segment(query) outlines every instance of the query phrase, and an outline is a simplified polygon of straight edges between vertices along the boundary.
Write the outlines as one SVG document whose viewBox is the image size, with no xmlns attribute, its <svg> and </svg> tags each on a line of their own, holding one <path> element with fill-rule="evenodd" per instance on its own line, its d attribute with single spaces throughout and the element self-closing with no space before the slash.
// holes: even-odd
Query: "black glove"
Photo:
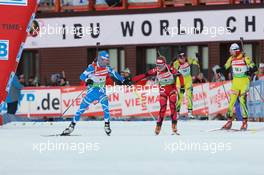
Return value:
<svg viewBox="0 0 264 175">
<path fill-rule="evenodd" d="M 126 78 L 123 82 L 122 84 L 125 85 L 131 86 L 132 84 L 131 80 Z"/>
<path fill-rule="evenodd" d="M 86 82 L 86 86 L 91 85 L 93 85 L 94 81 L 91 79 L 87 79 Z"/>
<path fill-rule="evenodd" d="M 254 67 L 249 67 L 248 72 L 247 70 L 246 75 L 251 76 L 256 72 L 258 71 L 256 70 L 258 70 L 256 66 L 252 66 Z"/>
<path fill-rule="evenodd" d="M 258 71 L 256 70 L 258 70 L 256 66 L 252 67 L 250 67 L 248 73 L 250 76 L 256 72 Z"/>
<path fill-rule="evenodd" d="M 180 88 L 180 93 L 184 94 L 185 92 L 185 88 L 183 87 Z"/>
</svg>

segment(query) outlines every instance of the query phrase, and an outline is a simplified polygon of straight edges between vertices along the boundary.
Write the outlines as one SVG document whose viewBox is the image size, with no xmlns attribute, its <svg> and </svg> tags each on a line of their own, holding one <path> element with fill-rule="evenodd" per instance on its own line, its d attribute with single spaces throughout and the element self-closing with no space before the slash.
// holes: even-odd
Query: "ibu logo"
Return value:
<svg viewBox="0 0 264 175">
<path fill-rule="evenodd" d="M 7 40 L 0 40 L 0 60 L 8 60 L 9 54 L 9 41 Z"/>
<path fill-rule="evenodd" d="M 0 0 L 0 5 L 10 5 L 23 6 L 27 6 L 28 2 L 28 0 Z"/>
</svg>

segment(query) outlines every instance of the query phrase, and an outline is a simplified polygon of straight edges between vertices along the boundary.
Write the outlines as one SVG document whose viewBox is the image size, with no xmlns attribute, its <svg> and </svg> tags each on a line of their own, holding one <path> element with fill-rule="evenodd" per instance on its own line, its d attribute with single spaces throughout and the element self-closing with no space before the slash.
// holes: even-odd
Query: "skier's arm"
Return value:
<svg viewBox="0 0 264 175">
<path fill-rule="evenodd" d="M 125 79 L 117 72 L 111 67 L 109 65 L 107 68 L 108 70 L 108 74 L 109 72 L 110 76 L 116 80 L 122 82 L 120 83 L 124 83 Z"/>
<path fill-rule="evenodd" d="M 92 76 L 94 75 L 94 69 L 93 65 L 90 64 L 87 68 L 80 76 L 80 78 L 81 80 L 86 82 L 86 84 L 93 84 Z"/>
<path fill-rule="evenodd" d="M 180 66 L 178 61 L 176 60 L 173 64 L 173 68 L 177 70 L 179 69 L 179 65 Z"/>
<path fill-rule="evenodd" d="M 246 63 L 249 68 L 249 75 L 251 75 L 255 73 L 256 71 L 257 73 L 257 68 L 255 64 L 250 57 L 245 57 L 245 61 Z"/>
<path fill-rule="evenodd" d="M 230 68 L 232 63 L 232 57 L 229 57 L 229 58 L 225 64 L 224 67 L 220 67 L 220 68 L 215 70 L 217 74 L 221 75 L 221 77 L 223 73 L 224 75 L 224 72 Z"/>
<path fill-rule="evenodd" d="M 171 73 L 174 75 L 176 81 L 177 77 L 179 77 L 180 85 L 181 92 L 182 91 L 184 91 L 184 77 L 183 76 L 178 70 L 173 67 L 169 68 Z"/>
<path fill-rule="evenodd" d="M 198 62 L 198 60 L 192 58 L 188 58 L 188 61 L 191 67 L 191 72 L 192 76 L 198 76 L 198 75 L 200 72 L 200 66 Z"/>
<path fill-rule="evenodd" d="M 232 57 L 230 57 L 227 61 L 225 65 L 224 66 L 224 70 L 228 70 L 230 68 L 232 64 Z"/>
<path fill-rule="evenodd" d="M 132 82 L 135 83 L 139 82 L 139 81 L 148 77 L 155 76 L 157 75 L 157 73 L 156 69 L 152 69 L 148 71 L 144 74 L 137 75 L 132 78 Z"/>
</svg>

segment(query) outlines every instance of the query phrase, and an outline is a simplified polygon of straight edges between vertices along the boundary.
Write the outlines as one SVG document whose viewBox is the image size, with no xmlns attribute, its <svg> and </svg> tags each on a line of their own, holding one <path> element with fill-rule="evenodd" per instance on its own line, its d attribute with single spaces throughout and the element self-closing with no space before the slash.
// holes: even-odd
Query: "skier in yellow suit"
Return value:
<svg viewBox="0 0 264 175">
<path fill-rule="evenodd" d="M 231 55 L 228 59 L 223 69 L 219 69 L 216 71 L 220 73 L 224 70 L 229 70 L 227 69 L 231 68 L 233 78 L 232 80 L 232 84 L 230 97 L 230 101 L 227 114 L 228 119 L 226 124 L 221 128 L 226 130 L 231 129 L 233 118 L 234 120 L 233 109 L 234 105 L 237 100 L 237 98 L 239 98 L 241 110 L 242 110 L 243 121 L 242 125 L 240 129 L 243 130 L 247 130 L 247 126 L 248 126 L 247 122 L 248 118 L 248 112 L 246 102 L 246 96 L 249 89 L 250 81 L 250 74 L 255 72 L 257 69 L 255 65 L 250 58 L 246 56 L 242 53 L 238 44 L 235 43 L 231 45 L 230 49 L 230 53 Z"/>
<path fill-rule="evenodd" d="M 173 64 L 174 68 L 180 72 L 183 75 L 184 79 L 184 86 L 182 87 L 180 87 L 180 93 L 178 93 L 178 101 L 176 106 L 178 114 L 180 111 L 181 105 L 183 100 L 183 96 L 185 92 L 186 92 L 188 103 L 188 117 L 191 118 L 192 118 L 193 103 L 192 100 L 193 93 L 192 80 L 192 70 L 191 66 L 196 68 L 198 73 L 197 74 L 199 73 L 199 66 L 198 62 L 194 59 L 190 58 L 187 58 L 184 52 L 179 52 L 178 57 L 178 58 Z M 177 85 L 179 88 L 180 81 L 179 83 L 179 79 L 177 79 L 176 87 Z"/>
</svg>

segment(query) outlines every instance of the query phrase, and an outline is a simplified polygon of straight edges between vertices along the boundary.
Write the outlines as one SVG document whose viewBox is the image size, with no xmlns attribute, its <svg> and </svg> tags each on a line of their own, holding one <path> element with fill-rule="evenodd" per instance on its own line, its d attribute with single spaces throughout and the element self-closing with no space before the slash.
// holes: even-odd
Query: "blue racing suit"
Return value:
<svg viewBox="0 0 264 175">
<path fill-rule="evenodd" d="M 80 75 L 80 79 L 84 81 L 86 81 L 89 79 L 93 81 L 93 84 L 92 84 L 87 87 L 88 89 L 87 94 L 83 99 L 80 105 L 80 107 L 71 121 L 75 122 L 80 120 L 80 117 L 90 105 L 92 103 L 96 101 L 100 103 L 101 103 L 103 109 L 104 115 L 104 121 L 109 123 L 110 119 L 109 104 L 107 95 L 106 94 L 106 87 L 105 89 L 106 78 L 109 73 L 111 77 L 112 77 L 123 83 L 124 82 L 124 78 L 112 68 L 109 66 L 104 67 L 100 67 L 98 63 L 94 63 L 89 65 L 85 71 Z"/>
</svg>

